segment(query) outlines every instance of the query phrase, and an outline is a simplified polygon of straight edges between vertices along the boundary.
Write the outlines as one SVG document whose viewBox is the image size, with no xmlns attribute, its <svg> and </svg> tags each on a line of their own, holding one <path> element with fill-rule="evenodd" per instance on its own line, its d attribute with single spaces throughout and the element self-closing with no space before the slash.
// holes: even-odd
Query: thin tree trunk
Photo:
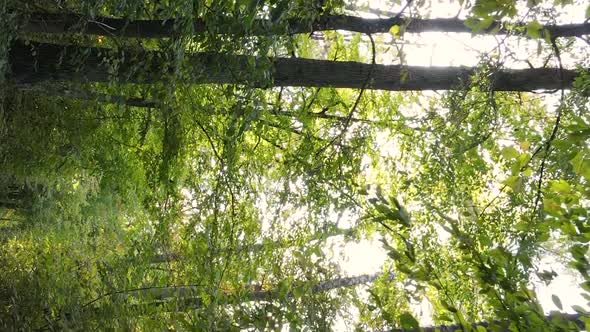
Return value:
<svg viewBox="0 0 590 332">
<path fill-rule="evenodd" d="M 6 176 L 0 176 L 0 208 L 3 208 L 13 210 L 25 210 L 31 207 L 37 195 L 44 190 L 43 186 L 38 184 L 31 184 L 27 185 L 18 181 L 14 178 Z"/>
<path fill-rule="evenodd" d="M 389 332 L 448 332 L 465 331 L 464 327 L 460 324 L 453 324 L 451 325 L 441 325 L 437 326 L 421 327 L 417 329 L 409 329 L 395 328 L 388 331 Z M 580 329 L 585 329 L 587 324 L 582 320 L 583 316 L 579 314 L 574 314 L 558 313 L 545 316 L 545 320 L 548 322 L 552 322 L 555 324 L 559 324 L 559 322 L 570 322 L 576 325 Z M 483 327 L 486 331 L 495 332 L 510 332 L 515 330 L 509 328 L 511 321 L 494 321 L 492 322 L 482 321 L 480 322 L 471 323 L 471 327 L 475 330 L 478 326 Z M 570 331 L 570 329 L 566 329 L 563 331 Z M 561 326 L 560 324 L 555 326 Z"/>
<path fill-rule="evenodd" d="M 445 90 L 460 89 L 463 85 L 468 84 L 476 68 L 462 67 L 424 67 L 389 65 L 376 65 L 347 61 L 335 61 L 294 58 L 273 58 L 262 61 L 259 57 L 229 55 L 213 53 L 195 53 L 186 56 L 190 73 L 182 80 L 194 84 L 245 84 L 256 87 L 289 86 L 315 87 L 361 88 L 397 91 L 420 90 Z M 15 42 L 12 46 L 10 54 L 13 81 L 18 85 L 29 85 L 42 82 L 57 81 L 108 82 L 114 80 L 130 83 L 154 83 L 163 81 L 163 76 L 173 71 L 170 64 L 163 60 L 167 57 L 162 52 L 148 51 L 119 50 L 118 58 L 120 62 L 115 73 L 103 61 L 105 55 L 115 52 L 108 49 L 33 43 L 28 46 L 21 42 Z M 497 91 L 528 91 L 542 89 L 570 88 L 577 74 L 574 70 L 563 70 L 563 84 L 560 83 L 560 70 L 555 68 L 540 68 L 536 69 L 506 69 L 495 72 L 492 77 L 491 88 Z M 263 70 L 267 75 L 260 75 Z"/>
<path fill-rule="evenodd" d="M 293 241 L 288 239 L 282 239 L 268 243 L 257 243 L 249 245 L 239 246 L 233 251 L 237 252 L 246 251 L 253 253 L 259 252 L 265 248 L 285 248 L 293 245 Z M 342 235 L 349 235 L 354 232 L 354 228 L 335 228 L 335 229 L 325 233 L 317 233 L 307 239 L 308 242 L 326 239 Z M 184 259 L 182 255 L 174 252 L 153 256 L 150 260 L 151 263 L 163 263 L 175 261 Z M 220 251 L 226 252 L 230 249 L 221 249 Z"/>
<path fill-rule="evenodd" d="M 119 95 L 97 93 L 86 90 L 82 90 L 69 87 L 56 88 L 54 87 L 45 87 L 27 86 L 22 90 L 52 97 L 67 98 L 95 102 L 95 101 L 113 104 L 143 108 L 156 108 L 159 104 L 157 101 L 139 97 L 130 97 Z M 306 117 L 344 122 L 348 120 L 346 116 L 330 114 L 326 112 L 315 112 L 308 111 L 304 113 Z M 274 115 L 293 118 L 298 116 L 298 112 L 286 111 L 279 111 L 270 113 Z M 352 117 L 350 120 L 352 122 L 379 123 L 379 121 Z"/>
<path fill-rule="evenodd" d="M 424 19 L 400 17 L 374 19 L 343 15 L 330 15 L 321 17 L 313 23 L 307 23 L 297 19 L 288 22 L 286 31 L 280 31 L 270 20 L 256 20 L 248 31 L 244 29 L 243 25 L 235 20 L 228 19 L 224 24 L 217 23 L 221 26 L 227 27 L 225 33 L 222 28 L 221 33 L 240 35 L 266 35 L 282 33 L 292 34 L 301 33 L 310 33 L 314 31 L 345 30 L 370 34 L 375 33 L 386 33 L 395 25 L 402 26 L 407 33 L 439 32 L 473 33 L 472 29 L 466 26 L 464 20 L 453 18 L 446 18 Z M 100 17 L 90 18 L 75 14 L 60 14 L 34 13 L 21 28 L 22 32 L 35 33 L 46 33 L 55 34 L 76 32 L 94 35 L 145 38 L 161 38 L 177 36 L 178 32 L 175 27 L 177 23 L 174 19 L 162 20 L 130 20 L 106 17 Z M 553 25 L 543 26 L 541 31 L 547 30 L 551 37 L 569 37 L 590 34 L 590 22 L 579 24 Z M 520 29 L 508 30 L 502 22 L 493 22 L 489 28 L 478 31 L 477 34 L 504 34 L 511 33 L 526 36 L 526 24 L 516 24 Z M 207 23 L 201 19 L 194 19 L 192 29 L 194 34 L 199 34 L 207 31 Z"/>
<path fill-rule="evenodd" d="M 191 303 L 193 307 L 199 307 L 202 303 L 200 298 L 195 296 L 203 289 L 195 286 L 179 286 L 177 287 L 161 287 L 142 289 L 124 293 L 125 295 L 140 298 L 144 297 L 151 300 L 159 300 L 176 299 L 183 300 L 187 303 Z M 353 277 L 347 277 L 339 278 L 323 281 L 309 288 L 312 293 L 323 292 L 339 288 L 358 286 L 362 284 L 370 283 L 376 280 L 382 274 L 378 273 L 376 274 L 366 274 Z M 263 290 L 252 289 L 250 286 L 250 289 L 242 289 L 235 293 L 226 293 L 227 297 L 237 296 L 238 302 L 240 303 L 252 301 L 256 301 L 271 300 L 277 297 L 280 293 L 279 289 Z M 292 285 L 291 289 L 298 287 L 305 287 L 305 282 L 297 282 Z M 293 297 L 295 293 L 291 290 L 286 293 L 286 297 Z"/>
<path fill-rule="evenodd" d="M 146 108 L 155 108 L 160 105 L 155 101 L 139 97 L 130 97 L 122 95 L 118 95 L 99 93 L 81 89 L 61 85 L 59 86 L 44 85 L 42 86 L 28 86 L 21 90 L 51 97 L 57 97 L 97 102 L 101 102 L 135 107 Z"/>
</svg>

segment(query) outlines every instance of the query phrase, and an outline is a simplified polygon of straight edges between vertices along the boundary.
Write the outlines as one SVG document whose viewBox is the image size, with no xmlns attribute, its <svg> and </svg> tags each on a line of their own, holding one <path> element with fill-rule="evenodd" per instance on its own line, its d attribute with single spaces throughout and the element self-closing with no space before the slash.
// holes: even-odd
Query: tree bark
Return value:
<svg viewBox="0 0 590 332">
<path fill-rule="evenodd" d="M 278 86 L 361 88 L 396 91 L 423 90 L 445 90 L 460 89 L 470 82 L 470 77 L 477 69 L 466 67 L 424 67 L 389 65 L 376 65 L 347 61 L 335 61 L 294 58 L 267 58 L 209 53 L 195 53 L 186 55 L 188 63 L 188 77 L 182 77 L 183 82 L 197 84 L 241 84 L 263 88 Z M 173 69 L 163 52 L 152 51 L 118 50 L 115 56 L 119 61 L 116 71 L 105 64 L 103 59 L 116 51 L 108 49 L 58 45 L 32 42 L 27 45 L 17 41 L 12 46 L 10 53 L 10 61 L 12 72 L 12 81 L 18 85 L 24 86 L 53 81 L 109 82 L 115 80 L 126 83 L 141 83 L 145 84 L 163 82 L 165 75 L 172 76 Z M 563 85 L 560 81 L 560 70 L 555 68 L 540 68 L 536 69 L 511 69 L 499 70 L 492 75 L 491 88 L 497 91 L 526 91 L 548 89 L 570 88 L 577 74 L 574 70 L 563 70 Z"/>
<path fill-rule="evenodd" d="M 179 286 L 177 287 L 159 287 L 137 290 L 124 293 L 129 296 L 138 297 L 145 297 L 152 300 L 183 299 L 188 303 L 192 303 L 194 308 L 201 305 L 201 299 L 194 296 L 200 291 L 201 287 L 185 286 Z M 339 278 L 323 281 L 309 288 L 312 293 L 323 292 L 339 288 L 357 286 L 363 284 L 370 283 L 376 280 L 382 274 L 378 273 L 376 274 L 366 274 L 353 277 L 347 277 Z M 240 290 L 244 295 L 238 297 L 240 303 L 244 302 L 270 300 L 277 297 L 280 294 L 278 289 L 265 290 L 247 289 Z M 297 282 L 291 287 L 305 287 L 305 282 Z M 289 297 L 295 296 L 291 290 L 285 295 Z M 229 296 L 239 295 L 238 293 L 234 294 L 225 294 Z"/>
<path fill-rule="evenodd" d="M 238 246 L 234 251 L 236 252 L 247 251 L 253 253 L 259 252 L 265 248 L 284 248 L 292 246 L 294 241 L 287 239 L 282 239 L 267 243 L 257 243 L 249 245 Z M 354 228 L 335 228 L 325 233 L 317 233 L 310 237 L 307 241 L 308 242 L 327 239 L 333 237 L 344 235 L 350 235 L 354 233 Z M 162 254 L 153 256 L 150 260 L 150 263 L 164 263 L 185 259 L 180 253 L 173 252 Z M 227 253 L 230 249 L 222 249 L 220 251 Z"/>
<path fill-rule="evenodd" d="M 307 23 L 297 19 L 288 22 L 286 31 L 281 31 L 270 20 L 256 20 L 247 32 L 242 25 L 233 20 L 228 19 L 226 23 L 218 25 L 226 27 L 227 31 L 222 33 L 238 35 L 266 35 L 284 33 L 288 34 L 309 33 L 316 31 L 345 30 L 369 34 L 376 33 L 386 33 L 395 25 L 402 27 L 407 33 L 440 32 L 473 33 L 482 34 L 502 34 L 513 33 L 519 35 L 526 36 L 526 24 L 515 24 L 519 29 L 508 30 L 502 22 L 492 22 L 488 28 L 475 32 L 465 25 L 465 21 L 454 18 L 446 18 L 424 19 L 400 17 L 374 19 L 343 15 L 329 15 L 321 17 L 313 23 Z M 75 14 L 58 14 L 36 13 L 31 15 L 30 19 L 22 26 L 21 31 L 31 33 L 47 33 L 51 34 L 70 33 L 82 33 L 94 35 L 142 38 L 162 38 L 178 36 L 179 33 L 176 28 L 177 23 L 174 19 L 162 20 L 133 20 L 105 17 L 90 18 Z M 590 23 L 579 23 L 581 24 L 547 25 L 542 27 L 541 31 L 547 30 L 551 37 L 570 37 L 590 34 Z M 202 19 L 194 19 L 192 29 L 194 34 L 199 34 L 207 31 L 207 23 Z"/>
<path fill-rule="evenodd" d="M 129 106 L 143 108 L 157 108 L 160 104 L 156 101 L 139 97 L 130 97 L 122 95 L 104 94 L 62 85 L 46 85 L 42 86 L 28 86 L 21 90 L 51 97 L 57 97 L 95 102 L 99 102 Z"/>
<path fill-rule="evenodd" d="M 459 324 L 453 324 L 451 325 L 441 325 L 437 326 L 421 327 L 417 329 L 409 329 L 395 328 L 388 331 L 389 332 L 448 332 L 465 331 L 463 325 Z M 548 322 L 572 322 L 580 329 L 585 329 L 587 324 L 582 320 L 583 316 L 579 314 L 556 313 L 545 316 L 545 320 Z M 479 326 L 483 327 L 486 331 L 495 332 L 511 332 L 514 330 L 509 328 L 510 324 L 510 321 L 494 321 L 492 322 L 483 321 L 471 323 L 471 327 L 475 329 Z"/>
<path fill-rule="evenodd" d="M 19 181 L 15 178 L 8 176 L 0 176 L 0 208 L 3 208 L 13 210 L 26 210 L 30 208 L 34 202 L 38 194 L 43 192 L 45 189 L 41 184 L 26 184 Z"/>
<path fill-rule="evenodd" d="M 96 93 L 86 90 L 81 90 L 66 86 L 60 87 L 45 87 L 27 86 L 21 90 L 51 97 L 55 97 L 69 99 L 81 100 L 93 102 L 100 102 L 125 106 L 144 108 L 156 108 L 162 104 L 154 100 L 138 97 L 129 97 L 122 95 Z M 304 113 L 306 117 L 344 122 L 349 121 L 346 116 L 330 114 L 326 112 L 314 112 L 308 111 Z M 297 112 L 287 111 L 272 112 L 273 115 L 293 118 L 298 116 Z M 358 118 L 353 117 L 349 119 L 352 122 L 377 123 L 380 121 Z"/>
</svg>

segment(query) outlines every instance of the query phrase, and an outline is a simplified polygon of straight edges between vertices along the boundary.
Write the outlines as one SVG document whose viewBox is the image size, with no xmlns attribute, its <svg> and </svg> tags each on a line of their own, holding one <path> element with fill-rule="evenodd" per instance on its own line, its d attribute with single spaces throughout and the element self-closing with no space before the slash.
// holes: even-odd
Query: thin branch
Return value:
<svg viewBox="0 0 590 332">
<path fill-rule="evenodd" d="M 277 124 L 273 122 L 262 119 L 260 119 L 256 120 L 263 124 L 274 128 L 291 132 L 297 135 L 305 138 L 312 139 L 312 138 L 319 141 L 324 141 L 327 139 L 321 138 L 316 136 L 302 131 L 292 127 L 284 127 L 279 124 Z"/>
<path fill-rule="evenodd" d="M 374 40 L 370 33 L 368 36 L 370 40 L 372 48 L 372 61 L 371 66 L 366 79 L 343 125 L 343 129 L 341 130 L 340 134 L 336 136 L 327 144 L 324 147 L 320 148 L 316 154 L 316 156 L 324 152 L 329 146 L 333 145 L 337 140 L 341 140 L 348 128 L 355 112 L 359 104 L 365 90 L 369 84 L 376 64 L 376 53 Z M 408 4 L 411 2 L 409 0 Z"/>
<path fill-rule="evenodd" d="M 206 137 L 211 148 L 216 158 L 220 163 L 220 165 L 224 165 L 223 159 L 218 152 L 212 139 L 208 132 L 204 127 L 199 121 L 195 119 L 195 122 L 197 125 L 199 127 Z"/>
<path fill-rule="evenodd" d="M 546 161 L 550 153 L 551 144 L 556 138 L 560 123 L 565 100 L 564 83 L 564 70 L 562 62 L 559 48 L 556 43 L 556 39 L 552 37 L 551 42 L 552 47 L 558 61 L 560 73 L 560 88 L 561 92 L 560 99 L 560 104 L 557 109 L 557 114 L 555 122 L 550 136 L 545 145 L 545 152 L 541 162 L 539 177 L 537 188 L 537 192 L 533 208 L 533 214 L 535 214 L 539 203 L 541 199 L 542 195 L 542 183 L 546 165 Z"/>
</svg>

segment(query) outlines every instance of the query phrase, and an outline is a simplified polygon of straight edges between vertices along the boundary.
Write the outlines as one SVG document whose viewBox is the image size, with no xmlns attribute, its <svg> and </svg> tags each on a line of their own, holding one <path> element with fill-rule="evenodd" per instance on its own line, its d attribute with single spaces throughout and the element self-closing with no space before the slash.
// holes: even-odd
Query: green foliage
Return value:
<svg viewBox="0 0 590 332">
<path fill-rule="evenodd" d="M 493 91 L 494 81 L 505 59 L 500 52 L 483 58 L 475 74 L 456 91 L 439 93 L 364 91 L 330 88 L 273 88 L 271 55 L 371 62 L 374 43 L 379 62 L 389 49 L 383 39 L 336 31 L 307 35 L 289 35 L 293 26 L 314 26 L 323 15 L 342 12 L 343 1 L 294 0 L 162 1 L 2 1 L 0 31 L 0 76 L 9 68 L 8 48 L 17 35 L 21 40 L 104 48 L 93 52 L 111 81 L 100 83 L 50 81 L 18 87 L 5 82 L 0 87 L 0 330 L 284 330 L 330 330 L 346 315 L 358 329 L 418 329 L 422 320 L 415 307 L 428 302 L 435 323 L 468 325 L 486 319 L 494 330 L 547 331 L 578 328 L 560 315 L 548 319 L 531 286 L 537 279 L 549 283 L 557 274 L 539 268 L 547 245 L 554 244 L 583 279 L 582 288 L 590 299 L 588 202 L 590 177 L 589 75 L 582 68 L 572 91 L 563 94 L 555 111 L 537 94 Z M 366 293 L 343 284 L 335 247 L 377 237 L 389 258 Z M 174 19 L 172 38 L 129 38 L 87 35 L 81 27 L 99 15 L 133 20 Z M 477 0 L 466 23 L 474 32 L 497 31 L 494 21 L 518 18 L 517 2 L 511 0 Z M 38 13 L 80 13 L 80 21 L 61 34 L 26 34 L 17 28 Z M 190 85 L 191 75 L 215 75 L 229 72 L 240 76 L 243 85 Z M 519 27 L 528 37 L 549 39 L 535 1 L 528 3 L 533 17 Z M 61 54 L 66 70 L 80 71 L 94 54 L 73 46 Z M 159 81 L 136 85 L 128 79 L 155 74 Z M 566 310 L 562 293 L 551 297 L 557 309 Z M 203 61 L 187 61 L 191 52 L 207 52 Z M 397 25 L 389 30 L 396 42 L 404 42 Z M 201 33 L 194 33 L 196 19 L 207 28 Z M 578 305 L 572 309 L 587 318 L 587 308 Z M 399 48 L 395 61 L 406 63 Z M 128 58 L 138 59 L 133 65 L 125 65 Z M 224 55 L 253 55 L 246 59 Z M 246 70 L 232 73 L 236 65 Z"/>
</svg>

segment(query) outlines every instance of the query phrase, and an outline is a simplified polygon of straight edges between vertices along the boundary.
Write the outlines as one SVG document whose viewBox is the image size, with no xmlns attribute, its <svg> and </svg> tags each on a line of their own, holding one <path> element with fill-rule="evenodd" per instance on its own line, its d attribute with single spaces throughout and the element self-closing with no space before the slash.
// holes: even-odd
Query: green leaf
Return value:
<svg viewBox="0 0 590 332">
<path fill-rule="evenodd" d="M 380 238 L 379 241 L 382 242 L 383 246 L 384 249 L 387 250 L 396 250 L 390 245 L 389 244 L 385 238 Z"/>
<path fill-rule="evenodd" d="M 382 214 L 387 215 L 391 214 L 394 212 L 386 205 L 377 203 L 377 204 L 374 205 L 376 211 Z"/>
<path fill-rule="evenodd" d="M 453 320 L 452 316 L 451 318 L 447 313 L 442 313 L 437 316 L 437 319 L 441 321 L 452 322 Z"/>
<path fill-rule="evenodd" d="M 588 315 L 589 313 L 588 311 L 579 305 L 574 305 L 573 304 L 572 309 L 578 313 L 579 313 L 583 315 Z"/>
<path fill-rule="evenodd" d="M 389 33 L 395 37 L 398 37 L 400 33 L 400 26 L 398 25 L 394 25 L 389 29 Z"/>
<path fill-rule="evenodd" d="M 403 264 L 400 264 L 396 265 L 397 269 L 402 272 L 408 275 L 412 275 L 414 272 Z"/>
<path fill-rule="evenodd" d="M 543 35 L 544 39 L 547 44 L 551 44 L 551 33 L 549 29 L 545 28 L 543 30 Z"/>
<path fill-rule="evenodd" d="M 588 180 L 590 180 L 590 158 L 588 158 L 586 151 L 579 151 L 574 158 L 570 160 L 570 164 L 573 166 L 573 170 L 575 173 L 584 177 Z"/>
<path fill-rule="evenodd" d="M 530 228 L 529 223 L 524 221 L 521 221 L 515 225 L 515 229 L 521 231 L 528 231 Z"/>
<path fill-rule="evenodd" d="M 445 301 L 443 300 L 441 300 L 441 303 L 444 308 L 453 313 L 457 313 L 459 311 L 456 308 Z"/>
<path fill-rule="evenodd" d="M 402 258 L 401 252 L 400 254 L 396 249 L 392 248 L 391 248 L 387 254 L 388 254 L 388 256 L 395 260 L 401 260 L 399 259 Z"/>
<path fill-rule="evenodd" d="M 293 290 L 293 294 L 295 298 L 300 298 L 305 292 L 305 291 L 304 287 L 295 287 Z"/>
<path fill-rule="evenodd" d="M 288 295 L 290 287 L 290 283 L 289 280 L 284 279 L 280 281 L 278 285 L 278 293 L 280 298 L 286 298 Z"/>
<path fill-rule="evenodd" d="M 501 154 L 505 159 L 509 160 L 517 158 L 520 154 L 514 147 L 510 146 L 506 147 L 501 150 Z"/>
<path fill-rule="evenodd" d="M 494 19 L 492 16 L 488 16 L 483 19 L 479 19 L 472 17 L 467 18 L 464 23 L 465 25 L 473 31 L 473 33 L 477 33 L 484 30 L 488 29 L 494 21 Z"/>
<path fill-rule="evenodd" d="M 575 260 L 585 260 L 585 257 L 588 250 L 588 245 L 576 244 L 571 247 L 570 252 Z"/>
<path fill-rule="evenodd" d="M 535 21 L 529 22 L 526 26 L 526 35 L 532 38 L 540 38 L 542 26 L 538 21 L 534 20 Z"/>
<path fill-rule="evenodd" d="M 532 7 L 537 6 L 540 2 L 540 0 L 527 0 L 527 7 Z"/>
<path fill-rule="evenodd" d="M 571 187 L 566 181 L 562 180 L 555 180 L 550 182 L 550 190 L 562 194 L 566 194 L 570 193 L 572 189 Z"/>
<path fill-rule="evenodd" d="M 403 329 L 415 329 L 419 328 L 419 323 L 413 316 L 413 315 L 407 312 L 405 312 L 400 315 L 400 323 Z"/>
<path fill-rule="evenodd" d="M 515 175 L 516 176 L 511 176 L 507 178 L 504 182 L 504 184 L 511 188 L 515 193 L 519 193 L 523 191 L 523 184 L 524 182 L 522 177 Z"/>
<path fill-rule="evenodd" d="M 553 294 L 552 296 L 552 300 L 553 302 L 556 306 L 558 308 L 561 310 L 563 310 L 563 307 L 561 301 L 558 296 L 557 296 Z"/>
<path fill-rule="evenodd" d="M 544 197 L 543 200 L 543 207 L 544 211 L 550 215 L 557 217 L 561 215 L 562 210 L 560 204 L 553 199 L 552 198 Z"/>
</svg>

